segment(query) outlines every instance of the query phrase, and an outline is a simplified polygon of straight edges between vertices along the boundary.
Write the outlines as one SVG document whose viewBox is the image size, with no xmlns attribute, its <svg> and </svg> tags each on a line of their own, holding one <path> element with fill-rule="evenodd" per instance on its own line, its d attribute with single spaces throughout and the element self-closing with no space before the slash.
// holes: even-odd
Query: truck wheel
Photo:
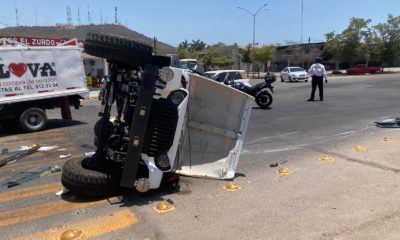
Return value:
<svg viewBox="0 0 400 240">
<path fill-rule="evenodd" d="M 19 124 L 22 129 L 28 132 L 32 132 L 39 131 L 43 129 L 47 126 L 47 122 L 48 120 L 45 111 L 39 108 L 28 108 L 20 114 L 19 119 Z"/>
<path fill-rule="evenodd" d="M 110 196 L 116 193 L 119 188 L 119 177 L 113 174 L 108 174 L 101 172 L 84 168 L 82 165 L 85 161 L 89 161 L 90 158 L 83 158 L 85 159 L 73 160 L 69 160 L 64 164 L 62 172 L 61 181 L 64 187 L 65 187 L 74 193 L 81 196 L 94 198 L 101 197 L 105 197 Z"/>
<path fill-rule="evenodd" d="M 89 32 L 86 37 L 84 47 L 85 52 L 91 55 L 107 59 L 108 61 L 121 63 L 126 64 L 130 66 L 134 66 L 143 65 L 152 61 L 152 47 L 142 43 L 118 36 L 108 34 L 100 33 Z"/>
</svg>

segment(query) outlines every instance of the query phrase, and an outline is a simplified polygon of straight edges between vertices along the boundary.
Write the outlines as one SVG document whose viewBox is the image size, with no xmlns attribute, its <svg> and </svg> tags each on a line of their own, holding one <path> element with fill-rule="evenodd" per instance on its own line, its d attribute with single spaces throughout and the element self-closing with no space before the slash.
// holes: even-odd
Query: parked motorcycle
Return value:
<svg viewBox="0 0 400 240">
<path fill-rule="evenodd" d="M 276 76 L 272 73 L 268 73 L 265 77 L 263 82 L 256 84 L 253 86 L 249 87 L 240 82 L 236 82 L 232 84 L 232 87 L 250 95 L 254 97 L 256 102 L 259 107 L 264 109 L 269 107 L 272 103 L 273 102 L 273 98 L 271 94 L 272 93 L 273 93 L 273 88 L 272 83 L 276 81 Z M 270 93 L 268 90 L 268 88 L 272 92 Z"/>
</svg>

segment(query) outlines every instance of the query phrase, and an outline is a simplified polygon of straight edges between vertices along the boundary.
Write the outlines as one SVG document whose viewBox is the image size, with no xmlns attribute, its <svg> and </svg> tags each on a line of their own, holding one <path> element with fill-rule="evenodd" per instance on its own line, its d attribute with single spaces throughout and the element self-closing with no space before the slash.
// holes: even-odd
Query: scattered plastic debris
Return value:
<svg viewBox="0 0 400 240">
<path fill-rule="evenodd" d="M 61 171 L 61 167 L 57 165 L 46 165 L 42 166 L 36 167 L 28 171 L 23 172 L 19 172 L 10 177 L 0 181 L 0 190 L 1 190 L 5 189 L 24 184 L 28 182 L 44 176 L 48 175 L 52 173 Z"/>
<path fill-rule="evenodd" d="M 84 153 L 85 157 L 89 157 L 93 156 L 96 152 L 86 152 Z"/>
<path fill-rule="evenodd" d="M 61 148 L 56 151 L 58 152 L 66 151 L 66 148 Z"/>
<path fill-rule="evenodd" d="M 285 167 L 280 167 L 282 168 L 278 168 L 276 172 L 280 175 L 284 176 L 288 175 L 292 173 L 289 169 Z"/>
<path fill-rule="evenodd" d="M 321 155 L 320 160 L 326 162 L 330 162 L 334 161 L 334 158 L 330 157 L 332 156 L 325 155 L 323 156 L 322 157 Z"/>
<path fill-rule="evenodd" d="M 358 145 L 354 147 L 353 146 L 353 150 L 357 151 L 358 152 L 363 152 L 367 150 L 368 149 L 364 146 L 362 145 Z"/>
<path fill-rule="evenodd" d="M 375 122 L 375 124 L 376 126 L 382 128 L 400 128 L 400 117 L 395 117 L 397 118 L 384 119 L 386 120 Z"/>
<path fill-rule="evenodd" d="M 158 213 L 164 213 L 172 211 L 176 209 L 175 206 L 167 201 L 166 202 L 165 200 L 161 202 L 154 206 L 153 207 L 154 210 Z"/>
<path fill-rule="evenodd" d="M 241 186 L 238 183 L 234 182 L 230 182 L 228 183 L 222 187 L 226 190 L 232 192 L 236 191 L 241 190 Z"/>
<path fill-rule="evenodd" d="M 62 195 L 70 192 L 70 190 L 64 187 L 63 188 L 63 189 L 55 193 L 56 196 L 61 196 Z"/>
<path fill-rule="evenodd" d="M 40 148 L 40 145 L 37 145 L 35 146 L 11 156 L 4 159 L 0 160 L 0 167 L 16 161 L 19 160 L 24 157 L 34 153 L 35 152 Z"/>
<path fill-rule="evenodd" d="M 49 151 L 54 149 L 58 147 L 56 146 L 43 146 L 41 147 L 40 147 L 38 151 Z"/>
<path fill-rule="evenodd" d="M 385 137 L 384 139 L 383 137 L 383 142 L 388 143 L 395 142 L 395 139 L 390 137 Z"/>
<path fill-rule="evenodd" d="M 68 154 L 64 155 L 60 155 L 59 157 L 62 159 L 71 157 L 71 154 Z"/>
<path fill-rule="evenodd" d="M 33 144 L 30 146 L 22 146 L 18 147 L 4 148 L 0 148 L 0 154 L 6 154 L 15 152 L 19 152 L 31 149 L 31 148 L 36 147 L 39 145 L 37 144 Z"/>
<path fill-rule="evenodd" d="M 269 165 L 271 168 L 277 167 L 279 164 L 277 163 L 273 163 Z"/>
</svg>

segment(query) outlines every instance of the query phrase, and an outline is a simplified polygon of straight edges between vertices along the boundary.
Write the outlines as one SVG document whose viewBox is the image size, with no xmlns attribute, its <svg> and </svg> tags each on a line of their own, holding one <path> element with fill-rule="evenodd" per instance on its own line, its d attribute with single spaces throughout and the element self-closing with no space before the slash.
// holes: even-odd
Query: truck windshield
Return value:
<svg viewBox="0 0 400 240">
<path fill-rule="evenodd" d="M 196 67 L 197 63 L 196 61 L 181 61 L 181 68 L 186 69 L 194 69 Z"/>
</svg>

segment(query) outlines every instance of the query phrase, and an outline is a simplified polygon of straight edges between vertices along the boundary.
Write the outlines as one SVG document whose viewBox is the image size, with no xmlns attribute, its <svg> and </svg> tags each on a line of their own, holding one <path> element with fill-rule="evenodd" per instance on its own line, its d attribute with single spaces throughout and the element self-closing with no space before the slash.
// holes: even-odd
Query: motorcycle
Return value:
<svg viewBox="0 0 400 240">
<path fill-rule="evenodd" d="M 230 84 L 234 88 L 245 93 L 250 95 L 254 97 L 256 102 L 259 107 L 264 109 L 269 107 L 272 103 L 273 102 L 273 98 L 271 94 L 272 93 L 273 93 L 273 88 L 272 83 L 276 81 L 276 76 L 272 73 L 268 73 L 265 77 L 263 82 L 256 84 L 253 86 L 249 87 L 240 82 L 233 82 Z M 268 90 L 268 88 L 272 92 L 270 93 Z"/>
</svg>

